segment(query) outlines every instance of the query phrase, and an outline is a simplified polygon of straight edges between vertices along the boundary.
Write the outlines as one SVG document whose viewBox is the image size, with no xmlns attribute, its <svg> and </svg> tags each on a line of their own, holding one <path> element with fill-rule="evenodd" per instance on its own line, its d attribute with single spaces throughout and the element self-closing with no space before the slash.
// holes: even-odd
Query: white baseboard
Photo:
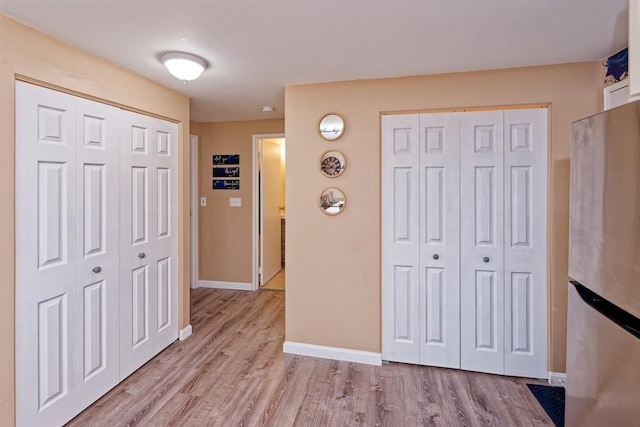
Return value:
<svg viewBox="0 0 640 427">
<path fill-rule="evenodd" d="M 199 280 L 199 287 L 219 289 L 239 290 L 248 291 L 254 291 L 252 283 L 230 282 L 215 281 Z"/>
<path fill-rule="evenodd" d="M 191 285 L 191 289 L 196 289 L 200 287 L 200 281 L 196 280 L 194 280 Z"/>
<path fill-rule="evenodd" d="M 566 373 L 558 373 L 549 371 L 548 374 L 548 381 L 550 385 L 566 387 Z"/>
<path fill-rule="evenodd" d="M 285 341 L 283 345 L 283 352 L 285 353 L 329 359 L 380 366 L 382 365 L 382 357 L 381 353 L 376 353 L 372 352 L 340 348 Z"/>
<path fill-rule="evenodd" d="M 184 328 L 179 331 L 179 340 L 184 340 L 189 337 L 192 333 L 192 326 L 189 324 Z"/>
</svg>

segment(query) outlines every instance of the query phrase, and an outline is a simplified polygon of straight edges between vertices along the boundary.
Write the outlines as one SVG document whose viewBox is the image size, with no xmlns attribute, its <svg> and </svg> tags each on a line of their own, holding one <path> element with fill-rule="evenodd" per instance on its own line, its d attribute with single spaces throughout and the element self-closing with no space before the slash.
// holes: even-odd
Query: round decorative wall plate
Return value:
<svg viewBox="0 0 640 427">
<path fill-rule="evenodd" d="M 343 191 L 335 187 L 331 187 L 326 189 L 320 194 L 318 202 L 318 206 L 322 212 L 328 215 L 332 216 L 340 214 L 344 210 L 346 206 L 346 197 Z"/>
<path fill-rule="evenodd" d="M 346 158 L 341 152 L 337 151 L 328 151 L 323 154 L 320 159 L 320 170 L 324 175 L 328 177 L 333 178 L 340 176 L 344 171 L 346 167 Z"/>
<path fill-rule="evenodd" d="M 345 126 L 344 119 L 340 115 L 334 114 L 326 114 L 321 120 L 319 124 L 319 130 L 320 134 L 325 140 L 332 141 L 336 140 L 342 136 L 345 130 Z"/>
</svg>

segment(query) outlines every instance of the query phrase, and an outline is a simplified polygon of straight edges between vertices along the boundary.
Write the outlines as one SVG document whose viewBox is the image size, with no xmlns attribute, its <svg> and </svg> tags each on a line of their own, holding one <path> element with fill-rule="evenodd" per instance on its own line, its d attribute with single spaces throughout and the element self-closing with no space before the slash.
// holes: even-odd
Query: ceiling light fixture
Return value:
<svg viewBox="0 0 640 427">
<path fill-rule="evenodd" d="M 167 52 L 159 56 L 159 59 L 173 76 L 186 83 L 186 82 L 197 79 L 208 66 L 207 62 L 203 59 L 195 55 L 181 52 Z"/>
<path fill-rule="evenodd" d="M 262 108 L 262 112 L 274 112 L 275 110 L 275 108 L 271 106 L 263 106 Z"/>
</svg>

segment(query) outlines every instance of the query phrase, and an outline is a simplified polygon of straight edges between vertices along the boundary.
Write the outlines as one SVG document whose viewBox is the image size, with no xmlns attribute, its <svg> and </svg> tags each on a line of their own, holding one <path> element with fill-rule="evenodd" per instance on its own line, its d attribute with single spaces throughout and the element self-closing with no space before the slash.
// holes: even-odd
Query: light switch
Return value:
<svg viewBox="0 0 640 427">
<path fill-rule="evenodd" d="M 201 197 L 200 200 L 200 206 L 202 207 L 206 207 L 207 203 L 207 201 L 206 197 Z"/>
<path fill-rule="evenodd" d="M 232 207 L 241 207 L 241 198 L 230 198 L 230 204 L 228 204 Z"/>
</svg>

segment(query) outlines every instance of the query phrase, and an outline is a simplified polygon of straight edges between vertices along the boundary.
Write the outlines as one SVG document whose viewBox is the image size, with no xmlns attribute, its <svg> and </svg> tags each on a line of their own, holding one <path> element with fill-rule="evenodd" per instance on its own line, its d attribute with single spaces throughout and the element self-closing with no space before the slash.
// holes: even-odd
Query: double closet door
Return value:
<svg viewBox="0 0 640 427">
<path fill-rule="evenodd" d="M 177 238 L 176 159 L 177 125 L 129 112 L 107 105 L 17 81 L 16 86 L 16 400 L 17 426 L 63 425 L 177 338 Z"/>
<path fill-rule="evenodd" d="M 526 377 L 547 377 L 547 292 L 546 250 L 547 182 L 547 109 L 516 110 L 399 115 L 387 115 L 382 117 L 382 285 L 383 359 L 387 360 Z"/>
</svg>

